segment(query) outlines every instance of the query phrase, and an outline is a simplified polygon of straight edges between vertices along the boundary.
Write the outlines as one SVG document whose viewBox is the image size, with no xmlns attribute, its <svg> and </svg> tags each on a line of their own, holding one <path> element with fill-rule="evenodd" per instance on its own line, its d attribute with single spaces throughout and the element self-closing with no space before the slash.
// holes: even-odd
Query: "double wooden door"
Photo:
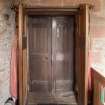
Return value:
<svg viewBox="0 0 105 105">
<path fill-rule="evenodd" d="M 46 16 L 29 16 L 29 25 L 28 44 L 28 57 L 29 61 L 28 86 L 29 87 L 28 91 L 29 97 L 48 97 L 69 96 L 73 93 L 74 79 L 74 64 L 73 66 L 74 60 L 74 18 L 71 16 Z"/>
</svg>

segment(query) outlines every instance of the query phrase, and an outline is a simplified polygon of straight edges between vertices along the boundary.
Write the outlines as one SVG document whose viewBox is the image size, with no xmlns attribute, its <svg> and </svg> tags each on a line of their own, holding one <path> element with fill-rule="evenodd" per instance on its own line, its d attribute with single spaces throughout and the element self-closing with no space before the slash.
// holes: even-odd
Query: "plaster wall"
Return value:
<svg viewBox="0 0 105 105">
<path fill-rule="evenodd" d="M 101 9 L 99 12 L 91 12 L 90 17 L 90 28 L 91 44 L 91 50 L 90 48 L 91 56 L 91 66 L 93 67 L 100 72 L 105 76 L 105 0 L 102 0 L 102 4 Z"/>
<path fill-rule="evenodd" d="M 15 22 L 15 13 L 9 8 L 8 3 L 7 1 L 7 3 L 3 2 L 0 1 L 0 105 L 4 105 L 4 103 L 9 96 L 10 96 L 9 89 L 9 85 L 10 69 L 10 57 L 11 47 L 12 39 L 14 34 Z M 7 19 L 6 15 L 8 14 L 9 18 Z"/>
</svg>

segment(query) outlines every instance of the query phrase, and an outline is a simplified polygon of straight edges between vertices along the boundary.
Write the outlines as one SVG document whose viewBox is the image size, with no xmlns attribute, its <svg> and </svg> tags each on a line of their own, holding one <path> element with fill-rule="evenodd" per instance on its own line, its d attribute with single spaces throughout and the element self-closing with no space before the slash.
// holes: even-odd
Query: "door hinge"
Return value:
<svg viewBox="0 0 105 105">
<path fill-rule="evenodd" d="M 27 37 L 23 37 L 23 49 L 26 49 L 27 47 Z"/>
</svg>

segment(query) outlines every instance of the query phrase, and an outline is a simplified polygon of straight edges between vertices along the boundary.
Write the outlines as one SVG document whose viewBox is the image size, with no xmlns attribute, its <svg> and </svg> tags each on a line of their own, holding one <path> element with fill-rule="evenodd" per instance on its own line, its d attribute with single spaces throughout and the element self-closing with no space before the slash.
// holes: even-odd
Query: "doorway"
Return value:
<svg viewBox="0 0 105 105">
<path fill-rule="evenodd" d="M 29 86 L 28 93 L 28 105 L 32 105 L 41 103 L 45 104 L 49 103 L 62 104 L 76 104 L 74 88 L 75 83 L 75 79 L 74 56 L 75 54 L 74 49 L 74 35 L 75 37 L 74 30 L 75 20 L 73 16 L 38 16 L 30 15 L 28 18 L 28 25 L 29 23 L 28 32 L 28 41 L 27 39 L 28 50 L 27 48 L 29 62 L 28 63 L 29 67 L 28 72 L 28 88 Z"/>
<path fill-rule="evenodd" d="M 19 20 L 18 23 L 17 31 L 19 36 L 18 35 L 19 57 L 19 64 L 18 69 L 19 67 L 18 74 L 18 84 L 19 88 L 18 91 L 19 105 L 24 105 L 29 104 L 27 105 L 44 104 L 51 104 L 49 103 L 58 104 L 56 103 L 61 104 L 65 103 L 69 104 L 72 103 L 76 103 L 75 97 L 74 93 L 76 92 L 77 101 L 78 105 L 87 105 L 88 96 L 87 92 L 88 82 L 88 60 L 89 34 L 89 5 L 85 4 L 82 5 L 77 8 L 72 9 L 70 8 L 49 8 L 51 7 L 46 8 L 40 7 L 41 8 L 33 7 L 32 9 L 30 5 L 27 9 L 27 7 L 20 4 L 18 10 L 18 15 L 17 19 Z M 53 42 L 55 46 L 62 39 L 58 40 L 60 35 L 59 33 L 56 37 L 56 33 L 62 32 L 58 29 L 52 27 L 56 27 L 58 23 L 56 19 L 53 18 L 63 18 L 65 17 L 68 21 L 67 17 L 73 17 L 75 22 L 75 34 L 73 38 L 73 67 L 73 80 L 72 89 L 67 90 L 67 88 L 62 89 L 61 86 L 68 86 L 66 85 L 61 85 L 60 81 L 66 80 L 64 84 L 69 83 L 70 78 L 69 76 L 69 79 L 63 78 L 66 76 L 64 76 L 66 72 L 62 71 L 62 69 L 55 69 L 57 68 L 68 67 L 63 65 L 70 65 L 66 62 L 70 62 L 65 59 L 69 57 L 65 56 L 69 54 L 67 53 L 63 53 L 62 55 L 62 50 L 59 49 L 57 51 L 59 50 L 60 50 L 60 55 L 58 52 L 57 56 L 53 54 L 56 54 L 56 47 L 54 49 L 53 44 Z M 44 54 L 41 54 L 45 57 L 36 57 L 37 59 L 35 59 L 36 64 L 44 65 L 43 66 L 44 68 L 48 68 L 45 70 L 48 71 L 49 69 L 49 73 L 45 74 L 38 72 L 37 74 L 44 75 L 40 77 L 42 78 L 33 78 L 33 80 L 30 78 L 32 77 L 30 73 L 32 69 L 30 69 L 31 62 L 30 61 L 32 57 L 30 57 L 30 50 L 29 37 L 32 33 L 33 28 L 31 30 L 30 26 L 33 27 L 29 22 L 29 18 L 31 15 L 31 18 L 45 18 L 47 17 L 48 18 L 43 21 L 49 21 L 46 25 L 45 22 L 43 22 L 39 24 L 43 26 L 40 27 L 44 27 L 42 23 L 47 27 L 48 27 L 49 32 L 44 30 L 48 30 L 46 29 L 41 28 L 41 32 L 40 32 L 38 28 L 37 29 L 37 33 L 41 33 L 40 34 L 38 37 L 40 37 L 42 32 L 47 38 L 48 39 L 47 35 L 44 34 L 46 33 L 50 35 L 48 36 L 51 36 L 48 41 L 47 44 L 41 44 L 40 46 L 48 45 L 49 47 L 44 48 L 40 47 L 38 49 L 35 53 L 41 50 L 42 50 Z M 31 81 L 34 84 L 35 82 L 38 84 L 39 83 L 43 84 L 45 88 L 41 89 L 40 88 L 41 92 L 33 92 L 37 90 L 31 91 L 33 90 L 33 86 L 37 86 L 36 85 L 31 85 Z M 61 70 L 62 72 L 57 71 L 60 76 L 57 77 L 55 74 L 55 70 Z M 62 46 L 67 45 L 69 44 L 62 44 Z M 42 82 L 37 82 L 35 81 L 38 80 Z M 68 22 L 63 22 L 60 23 L 68 23 Z M 52 41 L 56 38 L 55 42 Z M 42 66 L 41 67 L 37 65 L 38 66 L 35 66 L 41 68 Z M 72 93 L 68 95 L 66 93 Z M 41 62 L 39 63 L 38 58 Z M 65 63 L 63 63 L 59 62 L 61 61 Z M 43 90 L 46 90 L 48 90 L 46 92 Z M 40 22 L 43 20 L 40 19 Z M 61 89 L 58 89 L 59 86 Z M 48 43 L 49 41 L 50 43 L 49 45 Z M 63 47 L 59 47 L 57 48 L 61 48 Z M 48 50 L 44 49 L 48 48 Z M 38 47 L 40 43 L 37 41 L 39 43 Z M 42 69 L 39 70 L 42 71 Z M 33 74 L 34 77 L 36 74 L 35 75 Z M 44 62 L 43 64 L 41 63 Z M 45 66 L 48 65 L 50 66 Z M 65 71 L 67 70 L 66 68 Z"/>
</svg>

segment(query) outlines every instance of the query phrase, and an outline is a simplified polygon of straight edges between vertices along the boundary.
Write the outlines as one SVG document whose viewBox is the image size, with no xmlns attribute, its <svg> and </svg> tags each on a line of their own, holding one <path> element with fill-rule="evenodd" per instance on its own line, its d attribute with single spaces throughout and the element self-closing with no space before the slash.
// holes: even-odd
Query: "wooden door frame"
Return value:
<svg viewBox="0 0 105 105">
<path fill-rule="evenodd" d="M 89 29 L 88 31 L 89 25 L 89 5 L 85 4 L 82 4 L 78 9 L 64 8 L 37 8 L 31 9 L 23 7 L 21 3 L 18 8 L 18 33 L 19 45 L 18 43 L 19 49 L 19 61 L 18 72 L 18 76 L 19 92 L 18 90 L 19 96 L 19 105 L 25 105 L 25 101 L 23 100 L 27 100 L 25 98 L 26 93 L 25 89 L 26 91 L 25 83 L 24 83 L 25 78 L 24 74 L 26 74 L 24 63 L 23 61 L 26 61 L 23 59 L 24 55 L 24 45 L 23 43 L 24 39 L 23 37 L 25 33 L 25 28 L 26 22 L 26 16 L 31 13 L 31 14 L 38 15 L 60 15 L 58 14 L 67 15 L 74 15 L 76 20 L 75 33 L 75 63 L 76 77 L 78 78 L 77 81 L 78 100 L 79 105 L 87 105 L 88 95 L 87 96 L 88 84 L 88 53 L 89 47 L 88 49 L 89 44 L 88 37 Z"/>
</svg>

